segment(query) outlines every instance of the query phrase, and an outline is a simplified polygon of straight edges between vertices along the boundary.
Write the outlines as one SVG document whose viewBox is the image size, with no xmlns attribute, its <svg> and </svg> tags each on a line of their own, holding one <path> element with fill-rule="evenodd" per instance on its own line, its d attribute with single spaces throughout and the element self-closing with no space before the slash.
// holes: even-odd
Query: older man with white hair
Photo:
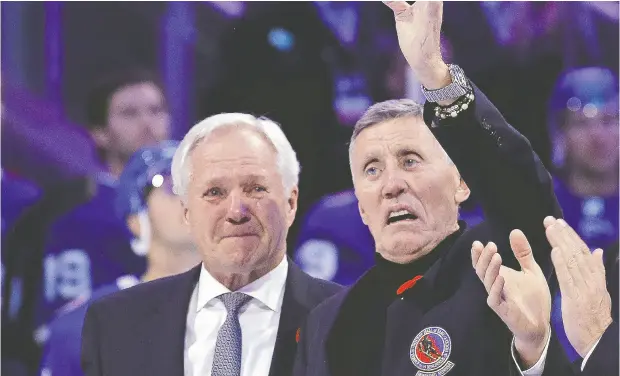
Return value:
<svg viewBox="0 0 620 376">
<path fill-rule="evenodd" d="M 82 350 L 82 366 L 86 375 L 210 375 L 214 376 L 291 375 L 299 326 L 312 308 L 339 290 L 339 286 L 307 276 L 286 257 L 286 236 L 297 211 L 299 165 L 295 152 L 279 126 L 271 120 L 237 112 L 212 116 L 195 125 L 184 138 L 173 159 L 172 172 L 175 192 L 181 197 L 185 221 L 202 255 L 202 263 L 189 272 L 134 287 L 106 297 L 91 305 L 84 323 Z"/>
</svg>

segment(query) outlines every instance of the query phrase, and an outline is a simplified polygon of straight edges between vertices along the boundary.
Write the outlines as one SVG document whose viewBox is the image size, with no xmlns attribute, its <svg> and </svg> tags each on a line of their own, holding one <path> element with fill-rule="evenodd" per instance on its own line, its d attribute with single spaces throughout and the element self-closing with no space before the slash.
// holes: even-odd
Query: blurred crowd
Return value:
<svg viewBox="0 0 620 376">
<path fill-rule="evenodd" d="M 172 210 L 169 170 L 156 167 L 167 157 L 164 148 L 142 149 L 180 138 L 198 120 L 222 112 L 241 112 L 265 115 L 278 122 L 296 151 L 302 167 L 298 215 L 288 239 L 288 254 L 308 274 L 349 286 L 374 264 L 374 243 L 368 228 L 361 222 L 348 164 L 347 147 L 352 125 L 373 102 L 406 97 L 423 101 L 419 86 L 398 49 L 392 15 L 375 2 L 311 2 L 85 3 L 2 3 L 2 358 L 24 366 L 31 375 L 38 372 L 50 334 L 49 324 L 70 312 L 103 288 L 121 289 L 138 282 L 185 271 L 200 261 L 194 254 L 162 254 L 157 248 L 191 248 L 179 225 L 181 215 Z M 526 136 L 554 178 L 556 193 L 567 221 L 592 249 L 605 248 L 605 260 L 612 265 L 618 259 L 618 156 L 619 152 L 618 65 L 618 2 L 448 2 L 444 8 L 443 59 L 460 65 L 502 112 L 510 124 Z M 485 218 L 473 195 L 462 207 L 461 218 L 473 225 Z M 143 195 L 145 189 L 154 187 L 162 195 Z"/>
</svg>

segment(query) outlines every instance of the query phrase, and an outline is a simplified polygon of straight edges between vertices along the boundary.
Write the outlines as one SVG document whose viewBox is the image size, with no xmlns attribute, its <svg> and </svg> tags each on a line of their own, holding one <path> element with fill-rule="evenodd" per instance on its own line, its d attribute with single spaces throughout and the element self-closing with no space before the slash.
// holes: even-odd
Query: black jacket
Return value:
<svg viewBox="0 0 620 376">
<path fill-rule="evenodd" d="M 426 123 L 454 162 L 485 211 L 486 222 L 460 234 L 449 249 L 429 268 L 415 286 L 393 300 L 387 309 L 383 353 L 356 354 L 360 357 L 380 357 L 381 375 L 390 376 L 409 375 L 445 374 L 450 376 L 469 375 L 508 375 L 515 370 L 510 349 L 513 336 L 500 319 L 487 305 L 487 293 L 476 275 L 471 262 L 471 247 L 474 240 L 496 242 L 505 265 L 518 270 L 519 266 L 509 245 L 509 234 L 512 229 L 521 229 L 530 241 L 536 260 L 547 275 L 551 274 L 550 247 L 546 239 L 543 220 L 546 216 L 562 217 L 561 210 L 554 194 L 551 177 L 525 138 L 509 125 L 485 96 L 474 86 L 476 100 L 466 111 L 436 127 L 432 122 L 434 114 L 432 105 L 426 103 L 424 115 Z M 309 315 L 306 325 L 301 331 L 301 339 L 294 371 L 295 376 L 341 376 L 346 365 L 338 364 L 351 340 L 365 341 L 365 327 L 360 327 L 343 332 L 337 322 L 356 320 L 353 312 L 373 303 L 351 298 L 372 272 L 372 269 L 355 284 L 322 303 Z"/>
</svg>

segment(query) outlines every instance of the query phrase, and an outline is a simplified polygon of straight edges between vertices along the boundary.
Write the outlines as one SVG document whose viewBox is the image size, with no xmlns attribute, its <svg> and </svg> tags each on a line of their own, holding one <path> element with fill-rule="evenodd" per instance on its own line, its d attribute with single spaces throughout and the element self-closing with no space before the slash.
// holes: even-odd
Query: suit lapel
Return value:
<svg viewBox="0 0 620 376">
<path fill-rule="evenodd" d="M 311 295 L 308 290 L 310 277 L 306 275 L 289 259 L 288 273 L 286 283 L 277 337 L 271 364 L 269 376 L 290 376 L 294 361 L 297 344 L 296 343 L 296 333 L 305 318 L 311 309 L 312 305 L 308 300 Z"/>
<path fill-rule="evenodd" d="M 136 323 L 138 335 L 148 340 L 143 342 L 144 350 L 140 353 L 144 355 L 141 360 L 143 373 L 152 376 L 184 376 L 184 347 L 187 316 L 190 299 L 199 277 L 201 264 L 191 270 L 176 277 L 176 283 L 169 285 L 167 290 L 163 291 L 156 301 L 147 308 L 151 314 L 146 314 L 142 322 Z"/>
</svg>

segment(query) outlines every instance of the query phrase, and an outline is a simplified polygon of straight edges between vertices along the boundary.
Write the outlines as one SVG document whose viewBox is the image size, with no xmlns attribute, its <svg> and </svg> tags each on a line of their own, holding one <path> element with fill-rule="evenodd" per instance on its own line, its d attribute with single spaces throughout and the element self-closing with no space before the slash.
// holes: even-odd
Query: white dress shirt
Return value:
<svg viewBox="0 0 620 376">
<path fill-rule="evenodd" d="M 582 373 L 584 369 L 588 360 L 592 354 L 599 343 L 602 337 L 602 334 L 601 337 L 597 340 L 593 346 L 586 355 L 582 362 L 581 369 Z"/>
<path fill-rule="evenodd" d="M 550 337 L 548 340 L 541 356 L 541 357 L 537 363 L 529 369 L 523 372 L 518 365 L 515 354 L 514 341 L 513 337 L 512 354 L 513 360 L 517 365 L 517 367 L 522 376 L 539 376 L 543 373 L 549 346 L 550 342 Z M 600 341 L 601 337 L 595 343 L 584 358 L 581 365 L 581 371 L 583 371 L 589 358 L 592 354 Z"/>
<path fill-rule="evenodd" d="M 513 360 L 517 366 L 521 375 L 524 376 L 539 376 L 543 373 L 549 346 L 550 342 L 550 335 L 542 354 L 541 357 L 537 363 L 528 370 L 522 371 L 518 365 L 515 354 L 514 341 L 513 337 L 512 354 Z M 581 365 L 581 371 L 583 371 L 589 358 L 592 354 L 600 341 L 601 337 L 595 343 L 584 358 Z"/>
<path fill-rule="evenodd" d="M 237 291 L 253 297 L 239 312 L 239 321 L 242 333 L 242 349 L 241 376 L 267 376 L 270 370 L 281 313 L 286 280 L 288 272 L 288 260 L 284 256 L 282 262 L 267 274 Z M 184 353 L 184 376 L 210 376 L 218 331 L 224 322 L 227 314 L 225 306 L 217 297 L 222 294 L 230 292 L 230 290 L 217 281 L 203 266 L 201 270 L 200 276 L 191 298 L 187 318 Z"/>
<path fill-rule="evenodd" d="M 530 368 L 526 370 L 521 370 L 518 362 L 517 362 L 515 353 L 514 336 L 512 341 L 511 348 L 512 358 L 517 367 L 518 371 L 521 376 L 540 376 L 543 374 L 547 355 L 550 342 L 551 334 L 551 330 L 549 327 L 549 333 L 548 339 L 541 355 L 537 363 Z"/>
</svg>

